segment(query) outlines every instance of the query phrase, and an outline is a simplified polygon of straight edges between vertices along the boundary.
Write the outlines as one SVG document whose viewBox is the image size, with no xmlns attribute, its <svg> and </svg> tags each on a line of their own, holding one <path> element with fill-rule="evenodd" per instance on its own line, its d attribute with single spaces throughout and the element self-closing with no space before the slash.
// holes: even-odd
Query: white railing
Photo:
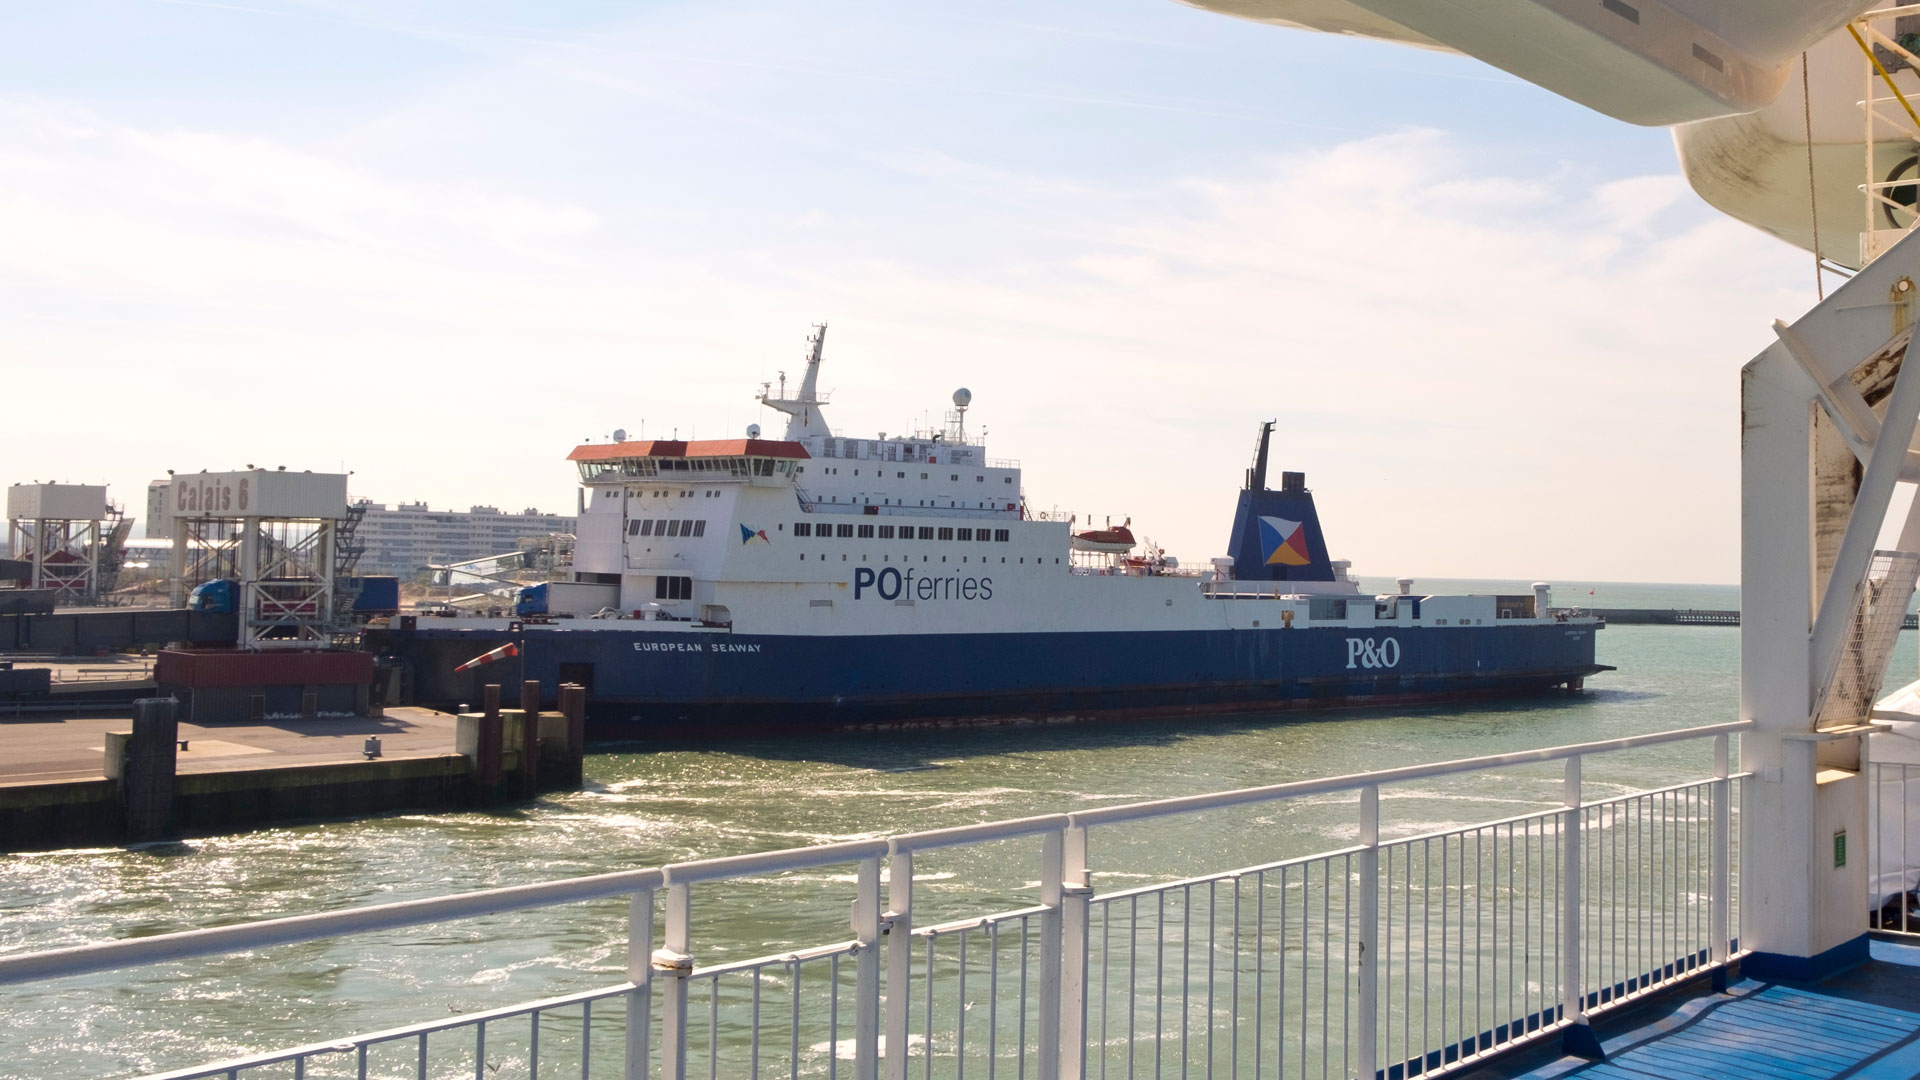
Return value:
<svg viewBox="0 0 1920 1080">
<path fill-rule="evenodd" d="M 1920 937 L 1920 763 L 1869 762 L 1868 858 L 1869 924 L 1875 931 Z"/>
<path fill-rule="evenodd" d="M 27 982 L 614 896 L 629 896 L 626 981 L 596 990 L 173 1072 L 165 1077 L 450 1076 L 801 1077 L 1107 1077 L 1178 1074 L 1406 1078 L 1444 1073 L 1725 963 L 1736 954 L 1733 795 L 1729 740 L 1747 724 L 1726 725 L 728 858 L 0 958 L 0 984 Z M 1091 841 L 1121 825 L 1343 794 L 1358 795 L 1357 843 L 1337 850 L 1112 891 L 1095 891 Z M 815 947 L 719 964 L 700 964 L 698 912 L 722 907 L 728 887 L 793 871 L 851 865 L 851 937 Z M 1556 761 L 1565 763 L 1558 806 L 1495 821 L 1383 841 L 1382 787 Z M 1039 841 L 1036 904 L 919 926 L 916 857 L 1022 839 Z M 1581 761 L 1597 754 L 1705 738 L 1714 744 L 1712 776 L 1588 804 L 1582 800 Z M 754 904 L 755 921 L 791 915 L 777 903 Z"/>
</svg>

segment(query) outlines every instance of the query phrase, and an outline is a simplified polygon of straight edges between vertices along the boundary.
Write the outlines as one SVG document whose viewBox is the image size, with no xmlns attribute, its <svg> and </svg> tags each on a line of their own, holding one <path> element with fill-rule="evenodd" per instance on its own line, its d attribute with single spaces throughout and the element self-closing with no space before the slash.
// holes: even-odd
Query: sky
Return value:
<svg viewBox="0 0 1920 1080">
<path fill-rule="evenodd" d="M 752 400 L 761 382 L 800 373 L 810 324 L 830 323 L 822 380 L 838 434 L 869 437 L 936 420 L 961 385 L 992 456 L 1021 460 L 1030 507 L 1121 519 L 1190 563 L 1221 554 L 1259 421 L 1276 419 L 1275 467 L 1307 472 L 1333 554 L 1371 575 L 1723 582 L 1738 579 L 1738 368 L 1814 301 L 1810 257 L 1707 209 L 1680 178 L 1667 131 L 1620 124 L 1462 56 L 1261 26 L 1161 0 L 977 0 L 939 7 L 858 0 L 507 3 L 503 0 L 78 0 L 0 7 L 0 482 L 102 482 L 137 515 L 153 477 L 249 464 L 352 473 L 351 491 L 379 502 L 572 509 L 571 447 L 622 428 L 636 436 L 731 437 L 774 418 Z"/>
</svg>

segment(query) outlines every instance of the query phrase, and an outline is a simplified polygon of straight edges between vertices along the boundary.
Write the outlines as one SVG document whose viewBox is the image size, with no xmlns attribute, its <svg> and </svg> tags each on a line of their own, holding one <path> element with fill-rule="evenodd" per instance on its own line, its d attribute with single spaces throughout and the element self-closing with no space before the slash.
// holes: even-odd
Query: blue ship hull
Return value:
<svg viewBox="0 0 1920 1080">
<path fill-rule="evenodd" d="M 1107 718 L 1295 708 L 1329 708 L 1447 700 L 1578 687 L 1585 677 L 1608 668 L 1595 662 L 1595 624 L 1518 623 L 1506 626 L 1017 633 L 867 636 L 766 635 L 528 626 L 518 634 L 480 628 L 395 630 L 371 644 L 407 667 L 415 700 L 448 704 L 478 701 L 483 683 L 538 679 L 549 701 L 561 682 L 579 682 L 590 689 L 590 734 L 596 738 L 722 739 L 745 734 L 932 723 Z M 521 658 L 454 675 L 454 666 L 509 641 L 521 646 Z"/>
</svg>

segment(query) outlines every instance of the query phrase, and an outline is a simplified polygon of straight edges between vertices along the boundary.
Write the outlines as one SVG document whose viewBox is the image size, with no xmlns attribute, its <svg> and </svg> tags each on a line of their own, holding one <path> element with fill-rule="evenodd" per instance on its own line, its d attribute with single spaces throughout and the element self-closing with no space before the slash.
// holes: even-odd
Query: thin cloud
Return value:
<svg viewBox="0 0 1920 1080">
<path fill-rule="evenodd" d="M 215 467 L 252 458 L 248 430 L 153 422 L 204 413 L 208 386 L 282 402 L 349 388 L 377 408 L 276 411 L 270 438 L 292 467 L 330 467 L 348 452 L 358 492 L 389 501 L 571 505 L 565 447 L 616 427 L 711 431 L 748 413 L 751 386 L 796 361 L 805 324 L 830 318 L 837 422 L 844 432 L 897 431 L 964 382 L 999 454 L 1023 458 L 1033 505 L 1133 518 L 1143 531 L 1190 561 L 1219 553 L 1254 422 L 1280 417 L 1282 462 L 1309 471 L 1337 551 L 1371 573 L 1726 580 L 1736 565 L 1736 374 L 1772 317 L 1805 306 L 1793 252 L 1708 211 L 1669 200 L 1673 177 L 1585 183 L 1560 163 L 1529 176 L 1488 171 L 1456 136 L 1407 130 L 1166 182 L 1066 182 L 953 157 L 942 166 L 973 194 L 1004 188 L 1056 239 L 996 265 L 957 270 L 943 247 L 819 240 L 806 229 L 775 230 L 758 249 L 672 254 L 604 226 L 626 208 L 409 179 L 266 140 L 130 128 L 87 113 L 14 104 L 0 112 L 1 349 L 29 400 L 55 396 L 75 369 L 141 389 L 102 404 L 101 424 L 142 432 L 137 462 L 116 446 L 74 446 L 60 416 L 27 416 L 0 436 L 0 454 L 24 474 L 109 479 L 124 500 L 163 467 Z"/>
</svg>

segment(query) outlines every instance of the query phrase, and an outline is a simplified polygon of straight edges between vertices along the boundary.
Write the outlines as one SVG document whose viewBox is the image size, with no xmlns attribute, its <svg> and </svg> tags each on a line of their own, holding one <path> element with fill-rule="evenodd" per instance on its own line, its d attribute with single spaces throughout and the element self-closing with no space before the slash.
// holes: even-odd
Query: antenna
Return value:
<svg viewBox="0 0 1920 1080">
<path fill-rule="evenodd" d="M 965 443 L 964 424 L 966 411 L 973 399 L 969 389 L 963 387 L 953 391 L 952 400 L 957 412 L 956 427 L 956 442 Z"/>
</svg>

